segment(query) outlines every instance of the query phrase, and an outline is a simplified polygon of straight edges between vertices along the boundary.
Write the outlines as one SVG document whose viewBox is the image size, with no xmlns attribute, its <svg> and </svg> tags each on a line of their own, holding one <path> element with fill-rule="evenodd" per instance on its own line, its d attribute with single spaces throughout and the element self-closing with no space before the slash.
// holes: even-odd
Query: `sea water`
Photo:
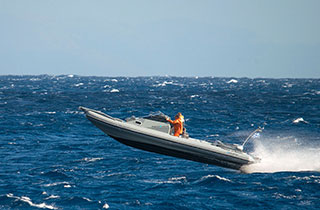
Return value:
<svg viewBox="0 0 320 210">
<path fill-rule="evenodd" d="M 83 77 L 72 75 L 61 75 L 57 76 L 42 75 L 38 76 L 0 76 L 0 209 L 318 209 L 320 205 L 320 79 L 215 78 L 211 77 L 136 77 L 132 78 L 120 77 Z M 99 110 L 115 117 L 123 119 L 133 116 L 141 116 L 160 111 L 172 117 L 179 111 L 185 116 L 187 131 L 191 137 L 204 140 L 241 144 L 251 132 L 260 126 L 265 128 L 262 133 L 249 141 L 245 147 L 245 151 L 262 159 L 258 163 L 244 167 L 238 171 L 147 152 L 123 145 L 107 136 L 86 119 L 84 113 L 78 110 L 79 105 Z"/>
</svg>

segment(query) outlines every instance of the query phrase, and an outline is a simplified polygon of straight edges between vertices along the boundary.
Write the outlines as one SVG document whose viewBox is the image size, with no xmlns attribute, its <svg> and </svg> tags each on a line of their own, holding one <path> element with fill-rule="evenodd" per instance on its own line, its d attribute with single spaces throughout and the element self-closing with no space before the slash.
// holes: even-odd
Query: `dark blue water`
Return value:
<svg viewBox="0 0 320 210">
<path fill-rule="evenodd" d="M 0 209 L 155 209 L 318 209 L 320 204 L 320 79 L 259 79 L 237 78 L 187 78 L 165 77 L 110 78 L 106 77 L 50 76 L 0 76 Z M 190 136 L 210 141 L 219 140 L 226 142 L 240 144 L 257 126 L 264 126 L 265 130 L 260 137 L 251 140 L 245 150 L 262 158 L 262 162 L 244 168 L 242 172 L 236 171 L 147 152 L 125 146 L 105 135 L 85 118 L 84 114 L 78 110 L 78 106 L 84 106 L 102 111 L 118 118 L 146 115 L 152 112 L 160 111 L 172 117 L 179 111 L 183 113 Z"/>
</svg>

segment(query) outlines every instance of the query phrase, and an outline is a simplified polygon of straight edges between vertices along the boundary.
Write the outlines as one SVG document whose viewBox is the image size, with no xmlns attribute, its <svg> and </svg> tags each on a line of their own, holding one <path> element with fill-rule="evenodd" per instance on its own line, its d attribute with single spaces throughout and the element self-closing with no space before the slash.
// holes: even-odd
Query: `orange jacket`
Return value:
<svg viewBox="0 0 320 210">
<path fill-rule="evenodd" d="M 171 123 L 173 125 L 174 129 L 174 136 L 180 136 L 182 134 L 183 130 L 183 119 L 180 117 L 178 118 L 173 121 L 169 119 L 167 121 Z"/>
</svg>

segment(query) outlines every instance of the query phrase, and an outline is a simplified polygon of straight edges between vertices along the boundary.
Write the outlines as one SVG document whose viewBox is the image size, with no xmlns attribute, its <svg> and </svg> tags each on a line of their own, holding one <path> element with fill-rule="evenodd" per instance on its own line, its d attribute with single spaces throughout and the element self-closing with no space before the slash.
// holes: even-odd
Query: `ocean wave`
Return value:
<svg viewBox="0 0 320 210">
<path fill-rule="evenodd" d="M 186 177 L 182 176 L 184 177 L 174 177 L 170 178 L 167 180 L 156 179 L 144 180 L 143 182 L 147 183 L 160 184 L 173 184 L 182 183 L 187 181 Z"/>
<path fill-rule="evenodd" d="M 55 179 L 66 180 L 70 178 L 69 176 L 64 173 L 59 169 L 58 171 L 58 169 L 54 169 L 54 170 L 47 172 L 41 172 L 41 175 L 49 177 Z M 70 147 L 66 147 L 66 148 L 62 146 L 57 147 L 62 150 L 66 150 Z"/>
<path fill-rule="evenodd" d="M 116 79 L 105 79 L 104 82 L 110 81 L 113 82 L 118 82 L 118 80 Z"/>
<path fill-rule="evenodd" d="M 109 208 L 109 205 L 106 203 L 105 203 L 102 208 L 107 209 Z"/>
<path fill-rule="evenodd" d="M 119 89 L 115 89 L 115 88 L 111 90 L 110 93 L 117 93 L 121 91 Z"/>
<path fill-rule="evenodd" d="M 45 198 L 46 200 L 51 199 L 57 199 L 61 197 L 57 195 L 50 195 L 49 197 Z"/>
<path fill-rule="evenodd" d="M 209 175 L 211 174 L 201 177 L 199 181 L 201 182 L 204 181 L 214 178 L 212 179 L 216 179 L 227 182 L 232 182 L 231 180 L 224 177 L 218 176 L 220 175 Z"/>
<path fill-rule="evenodd" d="M 277 199 L 284 198 L 282 199 L 294 200 L 299 199 L 300 201 L 301 197 L 302 196 L 296 195 L 285 195 L 281 193 L 277 193 L 279 192 L 275 193 L 274 193 L 273 197 L 275 197 Z"/>
<path fill-rule="evenodd" d="M 37 204 L 32 202 L 32 200 L 28 197 L 24 196 L 18 197 L 20 196 L 15 196 L 11 193 L 10 193 L 6 195 L 8 196 L 6 197 L 10 198 L 14 198 L 18 200 L 19 201 L 25 202 L 26 203 L 33 207 L 35 207 L 45 209 L 58 209 L 58 208 L 52 205 L 47 205 L 49 204 L 43 203 Z"/>
<path fill-rule="evenodd" d="M 299 118 L 298 118 L 292 121 L 292 123 L 297 124 L 302 122 L 303 123 L 309 124 L 307 123 L 310 123 L 306 121 L 301 117 Z"/>
<path fill-rule="evenodd" d="M 56 182 L 48 184 L 42 185 L 45 187 L 50 187 L 60 185 L 66 185 L 64 186 L 70 185 L 69 182 L 68 182 L 62 181 L 64 182 Z"/>
<path fill-rule="evenodd" d="M 73 85 L 76 87 L 83 86 L 85 84 L 83 83 L 78 83 Z"/>
<path fill-rule="evenodd" d="M 169 180 L 176 181 L 181 181 L 186 182 L 187 180 L 188 179 L 184 176 L 180 177 L 175 177 L 169 178 Z"/>
<path fill-rule="evenodd" d="M 227 84 L 234 83 L 238 83 L 238 80 L 232 79 L 230 80 L 227 82 L 226 81 Z"/>
<path fill-rule="evenodd" d="M 311 175 L 309 176 L 300 176 L 302 177 L 294 175 L 292 176 L 282 178 L 284 179 L 295 180 L 302 181 L 300 180 L 305 181 L 311 181 L 313 183 L 320 183 L 320 176 Z"/>
<path fill-rule="evenodd" d="M 99 157 L 97 158 L 86 158 L 88 157 L 81 159 L 86 162 L 93 162 L 104 159 Z"/>
<path fill-rule="evenodd" d="M 194 98 L 199 97 L 199 95 L 191 95 L 190 98 Z"/>
</svg>

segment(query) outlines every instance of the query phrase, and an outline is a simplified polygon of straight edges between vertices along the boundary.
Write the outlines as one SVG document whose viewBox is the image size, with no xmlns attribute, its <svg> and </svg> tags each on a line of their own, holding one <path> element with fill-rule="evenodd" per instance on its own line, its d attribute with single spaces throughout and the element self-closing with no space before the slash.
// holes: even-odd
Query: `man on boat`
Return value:
<svg viewBox="0 0 320 210">
<path fill-rule="evenodd" d="M 184 117 L 180 112 L 175 116 L 175 120 L 173 121 L 169 118 L 165 119 L 173 125 L 174 129 L 174 136 L 180 136 L 183 132 Z"/>
</svg>

